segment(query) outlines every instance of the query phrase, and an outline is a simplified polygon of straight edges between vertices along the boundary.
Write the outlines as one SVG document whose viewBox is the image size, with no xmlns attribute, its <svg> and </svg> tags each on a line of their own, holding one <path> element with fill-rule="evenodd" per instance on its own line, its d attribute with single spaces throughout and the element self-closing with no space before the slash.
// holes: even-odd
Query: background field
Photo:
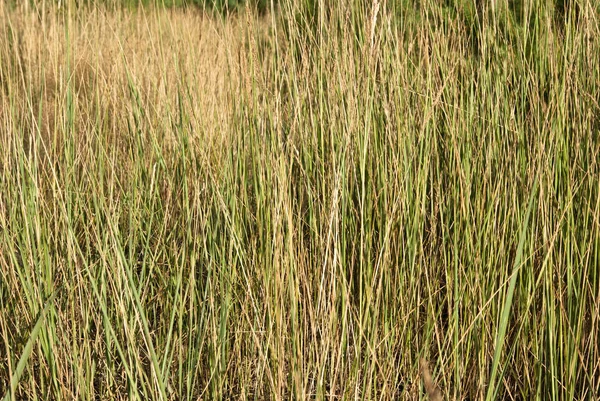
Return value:
<svg viewBox="0 0 600 401">
<path fill-rule="evenodd" d="M 0 396 L 7 400 L 231 400 L 427 400 L 418 362 L 426 359 L 444 400 L 600 400 L 600 8 L 591 0 L 482 1 L 280 1 L 260 8 L 236 6 L 234 11 L 112 2 L 0 2 Z"/>
</svg>

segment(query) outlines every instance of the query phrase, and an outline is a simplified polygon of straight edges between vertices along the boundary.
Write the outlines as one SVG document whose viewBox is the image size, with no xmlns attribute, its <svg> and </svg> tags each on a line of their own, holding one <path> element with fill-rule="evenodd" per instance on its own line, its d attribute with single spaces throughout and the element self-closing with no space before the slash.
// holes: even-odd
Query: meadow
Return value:
<svg viewBox="0 0 600 401">
<path fill-rule="evenodd" d="M 223 12 L 192 6 L 42 0 L 0 3 L 0 398 L 6 400 L 599 400 L 600 393 L 600 7 L 592 0 L 495 0 L 419 0 L 280 1 Z"/>
</svg>

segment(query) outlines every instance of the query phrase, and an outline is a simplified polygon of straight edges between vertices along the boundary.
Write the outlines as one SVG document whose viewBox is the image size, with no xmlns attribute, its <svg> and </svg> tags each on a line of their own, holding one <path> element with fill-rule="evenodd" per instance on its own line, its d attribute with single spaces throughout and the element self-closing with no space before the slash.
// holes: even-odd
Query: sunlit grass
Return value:
<svg viewBox="0 0 600 401">
<path fill-rule="evenodd" d="M 600 317 L 600 10 L 590 2 L 522 2 L 496 2 L 496 8 L 477 7 L 469 2 L 361 2 L 281 2 L 265 15 L 244 9 L 225 18 L 193 9 L 74 7 L 74 3 L 0 6 L 0 396 L 7 400 L 290 399 L 424 399 L 438 387 L 445 399 L 600 399 L 599 321 Z M 420 360 L 427 366 L 426 389 L 420 375 Z"/>
</svg>

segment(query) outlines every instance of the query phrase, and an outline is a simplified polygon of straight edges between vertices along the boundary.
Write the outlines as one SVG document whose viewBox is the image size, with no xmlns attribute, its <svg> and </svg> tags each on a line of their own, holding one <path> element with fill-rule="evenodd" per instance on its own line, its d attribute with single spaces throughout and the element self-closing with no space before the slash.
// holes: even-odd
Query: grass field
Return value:
<svg viewBox="0 0 600 401">
<path fill-rule="evenodd" d="M 264 14 L 241 8 L 226 17 L 194 8 L 122 7 L 45 1 L 9 5 L 0 0 L 0 396 L 3 401 L 28 400 L 503 400 L 600 400 L 600 7 L 592 0 L 498 0 L 490 3 L 467 0 L 280 1 Z"/>
</svg>

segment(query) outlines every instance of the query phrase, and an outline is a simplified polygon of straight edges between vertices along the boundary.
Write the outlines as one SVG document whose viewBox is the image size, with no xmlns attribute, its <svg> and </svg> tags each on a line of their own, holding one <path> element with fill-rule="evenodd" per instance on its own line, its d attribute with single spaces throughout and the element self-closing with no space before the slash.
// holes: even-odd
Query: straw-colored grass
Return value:
<svg viewBox="0 0 600 401">
<path fill-rule="evenodd" d="M 497 1 L 490 8 L 471 1 L 404 1 L 282 2 L 265 16 L 246 10 L 224 17 L 191 9 L 125 8 L 45 2 L 11 5 L 0 1 L 0 396 L 7 400 L 147 400 L 248 399 L 385 400 L 412 399 L 489 400 L 497 399 L 580 400 L 600 399 L 600 75 L 600 9 L 589 0 L 567 2 Z"/>
</svg>

